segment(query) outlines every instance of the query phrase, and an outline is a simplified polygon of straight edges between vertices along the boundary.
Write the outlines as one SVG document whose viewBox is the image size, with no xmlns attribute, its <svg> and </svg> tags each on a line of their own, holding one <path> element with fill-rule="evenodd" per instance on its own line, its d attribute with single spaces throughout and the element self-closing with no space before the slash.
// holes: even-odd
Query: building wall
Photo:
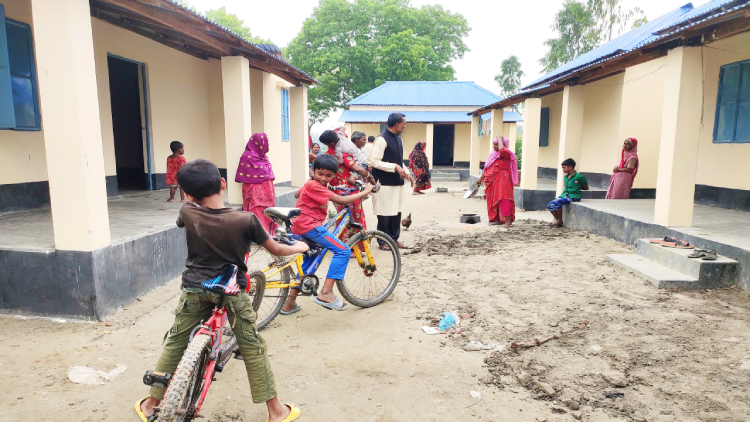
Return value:
<svg viewBox="0 0 750 422">
<path fill-rule="evenodd" d="M 47 167 L 43 131 L 24 131 L 0 130 L 0 185 L 44 181 L 48 180 L 47 173 Z M 5 8 L 6 17 L 27 24 L 32 24 L 31 6 L 29 0 L 1 0 Z"/>
<path fill-rule="evenodd" d="M 416 144 L 420 141 L 425 140 L 427 129 L 427 123 L 409 123 L 407 122 L 406 127 L 401 136 L 403 143 L 404 160 L 408 159 L 409 154 L 412 152 Z"/>
<path fill-rule="evenodd" d="M 612 145 L 608 153 L 612 163 L 605 173 L 610 173 L 612 169 L 619 161 L 622 148 L 622 142 L 629 137 L 635 137 L 638 141 L 639 171 L 634 183 L 634 188 L 656 188 L 656 182 L 660 144 L 663 102 L 663 89 L 666 73 L 663 68 L 666 62 L 666 56 L 627 69 L 624 75 L 620 121 L 616 145 Z"/>
<path fill-rule="evenodd" d="M 696 184 L 735 189 L 750 190 L 750 143 L 738 144 L 713 144 L 713 136 L 718 88 L 719 72 L 722 65 L 750 59 L 750 33 L 746 33 L 709 44 L 711 48 L 703 47 L 704 67 L 704 87 L 703 124 L 699 134 L 699 143 Z"/>
<path fill-rule="evenodd" d="M 542 107 L 550 107 L 549 137 L 549 146 L 539 148 L 539 156 L 538 167 L 557 168 L 559 164 L 558 154 L 560 134 L 561 117 L 562 109 L 562 92 L 558 92 L 542 97 Z"/>
<path fill-rule="evenodd" d="M 227 168 L 226 159 L 226 148 L 223 103 L 223 90 L 220 60 L 210 60 L 209 65 L 208 91 L 209 97 L 209 122 L 210 126 L 209 131 L 210 135 L 210 160 L 220 168 Z"/>
<path fill-rule="evenodd" d="M 590 173 L 611 173 L 612 169 L 619 161 L 622 142 L 618 137 L 622 99 L 623 83 L 625 74 L 623 73 L 585 85 L 584 112 L 580 159 L 577 167 L 578 171 Z"/>
<path fill-rule="evenodd" d="M 454 147 L 454 162 L 470 162 L 471 130 L 471 123 L 466 123 L 464 124 L 455 124 L 454 140 L 455 138 Z M 483 161 L 486 157 L 480 150 L 480 157 Z"/>
<path fill-rule="evenodd" d="M 347 134 L 351 136 L 355 131 L 361 131 L 365 133 L 368 137 L 373 136 L 377 137 L 381 133 L 380 128 L 380 124 L 376 123 L 347 123 Z M 407 124 L 407 131 L 410 126 L 410 124 Z"/>
<path fill-rule="evenodd" d="M 268 155 L 273 167 L 274 174 L 276 178 L 274 184 L 291 182 L 291 177 L 290 142 L 286 142 L 282 141 L 281 120 L 281 92 L 282 88 L 289 89 L 292 85 L 274 75 L 264 72 L 263 77 L 264 132 L 268 135 L 269 143 L 269 151 Z"/>
</svg>

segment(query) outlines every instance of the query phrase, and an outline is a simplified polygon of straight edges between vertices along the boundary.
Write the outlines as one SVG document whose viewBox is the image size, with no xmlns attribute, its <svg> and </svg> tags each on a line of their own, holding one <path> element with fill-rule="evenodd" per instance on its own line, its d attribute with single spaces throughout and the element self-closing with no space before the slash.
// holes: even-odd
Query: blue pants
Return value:
<svg viewBox="0 0 750 422">
<path fill-rule="evenodd" d="M 547 209 L 551 212 L 562 209 L 563 205 L 572 202 L 578 202 L 582 199 L 579 198 L 559 197 L 548 203 Z"/>
<path fill-rule="evenodd" d="M 343 280 L 350 258 L 350 250 L 347 245 L 343 243 L 327 230 L 323 226 L 319 226 L 302 235 L 306 238 L 329 250 L 333 255 L 326 278 L 337 280 Z"/>
</svg>

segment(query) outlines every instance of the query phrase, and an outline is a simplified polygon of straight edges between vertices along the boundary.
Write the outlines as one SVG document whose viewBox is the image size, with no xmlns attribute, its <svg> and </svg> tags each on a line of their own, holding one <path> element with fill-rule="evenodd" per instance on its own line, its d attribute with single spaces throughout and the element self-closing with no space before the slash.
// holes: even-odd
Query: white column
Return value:
<svg viewBox="0 0 750 422">
<path fill-rule="evenodd" d="M 489 148 L 490 152 L 493 150 L 492 141 L 495 137 L 500 139 L 503 135 L 504 111 L 503 109 L 493 109 L 491 113 L 491 138 Z"/>
<path fill-rule="evenodd" d="M 243 203 L 242 192 L 242 184 L 234 181 L 240 158 L 252 133 L 251 124 L 250 72 L 248 59 L 240 56 L 229 56 L 221 58 L 224 110 L 224 114 L 227 172 L 227 185 L 228 203 L 233 204 L 239 204 Z"/>
<path fill-rule="evenodd" d="M 307 106 L 308 102 L 307 88 L 304 86 L 289 88 L 290 98 L 290 142 L 291 182 L 293 186 L 301 187 L 306 181 L 309 175 L 308 158 L 308 110 Z"/>
<path fill-rule="evenodd" d="M 34 24 L 34 38 L 40 102 L 46 152 L 55 247 L 61 250 L 90 251 L 109 245 L 110 237 L 103 152 L 90 11 L 88 2 L 77 0 L 32 0 L 32 16 Z"/>
<path fill-rule="evenodd" d="M 470 143 L 470 154 L 469 158 L 470 172 L 471 175 L 480 175 L 480 162 L 481 158 L 480 149 L 480 140 L 478 132 L 479 126 L 480 118 L 477 114 L 477 116 L 472 116 L 471 124 Z"/>
<path fill-rule="evenodd" d="M 429 160 L 431 164 L 434 164 L 434 123 L 427 123 L 426 126 L 425 141 L 426 145 L 426 149 L 428 156 L 432 156 L 433 158 L 432 160 Z"/>
<path fill-rule="evenodd" d="M 524 120 L 522 142 L 521 173 L 520 188 L 534 191 L 537 187 L 537 174 L 539 151 L 540 123 L 541 123 L 541 107 L 542 103 L 540 98 L 530 98 L 525 100 L 524 111 Z"/>
<path fill-rule="evenodd" d="M 265 99 L 264 81 L 265 81 L 267 73 L 263 71 L 255 69 L 249 69 L 250 85 L 250 90 L 251 94 L 250 98 L 251 118 L 251 125 L 252 133 L 265 133 L 265 114 L 266 108 L 264 103 Z"/>
<path fill-rule="evenodd" d="M 585 93 L 583 85 L 569 86 L 564 87 L 563 95 L 559 146 L 558 157 L 557 185 L 556 190 L 557 195 L 561 195 L 563 188 L 563 180 L 564 174 L 561 168 L 560 163 L 566 159 L 571 158 L 578 164 L 580 163 Z"/>
<path fill-rule="evenodd" d="M 661 225 L 677 227 L 690 227 L 692 223 L 699 134 L 702 103 L 702 60 L 700 47 L 679 47 L 668 52 L 665 69 L 667 73 L 665 80 L 663 102 L 662 124 L 656 190 L 654 222 Z"/>
</svg>

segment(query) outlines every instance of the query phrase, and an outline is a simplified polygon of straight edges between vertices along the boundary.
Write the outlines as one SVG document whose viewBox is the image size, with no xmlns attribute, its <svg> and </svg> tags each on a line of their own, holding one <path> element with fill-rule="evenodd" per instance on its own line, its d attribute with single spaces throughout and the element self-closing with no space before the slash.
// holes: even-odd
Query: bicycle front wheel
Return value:
<svg viewBox="0 0 750 422">
<path fill-rule="evenodd" d="M 388 298 L 395 288 L 399 280 L 401 267 L 400 252 L 392 238 L 383 232 L 375 230 L 367 230 L 351 237 L 347 243 L 351 250 L 355 244 L 360 243 L 360 253 L 364 253 L 363 247 L 366 242 L 369 246 L 370 254 L 375 264 L 371 265 L 367 256 L 362 256 L 364 266 L 360 266 L 356 258 L 350 259 L 344 280 L 337 281 L 337 286 L 344 299 L 356 306 L 365 308 L 380 304 Z M 387 249 L 381 249 L 379 245 L 387 245 Z"/>
<path fill-rule="evenodd" d="M 263 289 L 252 292 L 253 296 L 253 307 L 257 315 L 256 325 L 259 330 L 264 328 L 273 321 L 283 306 L 288 296 L 289 291 L 289 287 L 279 288 L 274 286 L 281 284 L 289 285 L 291 278 L 291 270 L 287 268 L 278 273 L 267 278 Z M 265 274 L 271 274 L 277 270 L 271 267 L 282 261 L 282 258 L 270 254 L 266 249 L 259 245 L 253 245 L 251 250 L 248 254 L 246 262 L 249 274 L 259 270 Z"/>
<path fill-rule="evenodd" d="M 193 338 L 184 353 L 178 365 L 173 378 L 166 391 L 157 418 L 157 422 L 187 422 L 192 421 L 195 415 L 195 404 L 200 396 L 203 384 L 203 374 L 210 349 L 210 335 L 202 334 Z"/>
</svg>

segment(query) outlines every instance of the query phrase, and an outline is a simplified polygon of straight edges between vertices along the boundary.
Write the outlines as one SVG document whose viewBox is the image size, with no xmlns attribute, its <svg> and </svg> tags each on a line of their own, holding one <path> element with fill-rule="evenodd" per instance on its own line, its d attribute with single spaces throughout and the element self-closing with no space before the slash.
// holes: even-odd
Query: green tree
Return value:
<svg viewBox="0 0 750 422">
<path fill-rule="evenodd" d="M 501 62 L 501 71 L 494 78 L 501 88 L 501 96 L 506 97 L 514 95 L 520 91 L 521 85 L 521 77 L 525 75 L 521 68 L 521 64 L 517 56 L 512 55 Z"/>
<path fill-rule="evenodd" d="M 321 0 L 310 18 L 306 19 L 300 32 L 285 50 L 291 63 L 322 83 L 310 89 L 308 94 L 310 118 L 314 122 L 324 120 L 331 111 L 342 106 L 348 101 L 372 89 L 386 81 L 417 80 L 453 80 L 455 72 L 449 62 L 461 57 L 468 49 L 463 40 L 470 30 L 466 19 L 462 15 L 449 13 L 440 6 L 411 7 L 408 0 Z"/>
<path fill-rule="evenodd" d="M 556 14 L 552 29 L 558 33 L 558 38 L 548 39 L 544 44 L 550 48 L 540 62 L 545 73 L 551 71 L 584 53 L 588 52 L 602 43 L 607 42 L 625 31 L 648 22 L 642 10 L 637 7 L 626 10 L 622 8 L 621 0 L 588 0 L 586 4 L 573 0 L 566 0 L 562 9 Z"/>
<path fill-rule="evenodd" d="M 240 19 L 237 15 L 233 14 L 227 12 L 225 7 L 220 7 L 222 8 L 206 11 L 205 16 L 208 19 L 228 29 L 250 42 L 258 44 L 272 44 L 272 41 L 258 37 L 253 36 L 249 28 L 244 25 L 244 21 Z"/>
</svg>

